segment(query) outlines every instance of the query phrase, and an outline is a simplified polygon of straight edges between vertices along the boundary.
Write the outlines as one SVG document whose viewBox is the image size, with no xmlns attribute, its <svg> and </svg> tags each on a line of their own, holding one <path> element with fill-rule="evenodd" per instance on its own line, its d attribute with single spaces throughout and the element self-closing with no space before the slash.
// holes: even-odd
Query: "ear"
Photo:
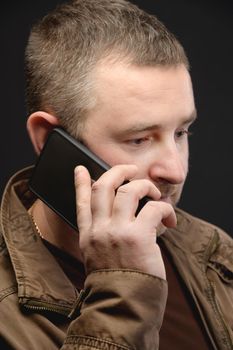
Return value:
<svg viewBox="0 0 233 350">
<path fill-rule="evenodd" d="M 27 121 L 27 131 L 28 129 L 29 136 L 34 147 L 36 153 L 39 155 L 47 139 L 48 135 L 52 130 L 55 127 L 59 125 L 59 122 L 57 118 L 51 114 L 42 111 L 38 111 L 30 115 Z"/>
</svg>

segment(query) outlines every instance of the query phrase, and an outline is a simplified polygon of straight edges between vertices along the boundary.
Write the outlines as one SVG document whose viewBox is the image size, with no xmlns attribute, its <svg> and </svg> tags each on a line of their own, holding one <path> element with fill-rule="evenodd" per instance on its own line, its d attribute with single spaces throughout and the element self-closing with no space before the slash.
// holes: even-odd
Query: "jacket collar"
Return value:
<svg viewBox="0 0 233 350">
<path fill-rule="evenodd" d="M 29 305 L 38 307 L 40 303 L 47 306 L 47 308 L 65 314 L 69 313 L 77 297 L 77 292 L 54 258 L 44 245 L 35 228 L 27 211 L 35 199 L 29 190 L 27 185 L 31 172 L 32 166 L 19 172 L 10 179 L 4 192 L 1 207 L 1 227 L 5 242 L 7 246 L 16 277 L 18 288 L 18 295 L 20 303 L 25 306 Z"/>
</svg>

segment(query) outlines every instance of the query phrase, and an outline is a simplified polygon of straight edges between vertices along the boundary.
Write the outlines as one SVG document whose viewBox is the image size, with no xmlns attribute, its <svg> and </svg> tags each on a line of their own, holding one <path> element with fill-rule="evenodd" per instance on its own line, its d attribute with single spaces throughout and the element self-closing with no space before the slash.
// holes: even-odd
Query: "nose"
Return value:
<svg viewBox="0 0 233 350">
<path fill-rule="evenodd" d="M 152 180 L 158 183 L 163 183 L 165 182 L 173 184 L 182 184 L 185 180 L 187 175 L 188 165 L 188 151 L 180 151 L 176 144 L 172 145 L 168 145 L 159 151 L 154 158 L 155 159 L 151 164 L 149 172 L 149 175 Z"/>
</svg>

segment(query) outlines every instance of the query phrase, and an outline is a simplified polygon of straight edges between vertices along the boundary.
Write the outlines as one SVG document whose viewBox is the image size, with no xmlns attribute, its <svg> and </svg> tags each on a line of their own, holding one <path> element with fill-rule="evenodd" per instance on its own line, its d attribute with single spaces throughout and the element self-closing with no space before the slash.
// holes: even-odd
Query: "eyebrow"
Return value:
<svg viewBox="0 0 233 350">
<path fill-rule="evenodd" d="M 131 126 L 127 129 L 125 129 L 123 133 L 126 134 L 134 134 L 147 131 L 159 129 L 161 128 L 161 125 L 159 124 L 153 124 L 149 125 L 145 123 L 141 123 Z M 190 116 L 186 117 L 181 119 L 180 125 L 189 124 L 193 123 L 197 118 L 197 112 L 195 108 L 194 110 Z"/>
</svg>

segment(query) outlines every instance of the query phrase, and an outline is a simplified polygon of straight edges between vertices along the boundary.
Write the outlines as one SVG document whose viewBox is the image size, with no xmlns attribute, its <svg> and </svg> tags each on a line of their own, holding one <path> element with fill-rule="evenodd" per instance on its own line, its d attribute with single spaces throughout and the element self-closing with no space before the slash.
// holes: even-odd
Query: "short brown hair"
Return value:
<svg viewBox="0 0 233 350">
<path fill-rule="evenodd" d="M 173 34 L 169 32 L 166 28 L 156 17 L 149 14 L 140 9 L 135 5 L 124 0 L 74 0 L 74 1 L 60 5 L 36 24 L 32 29 L 26 50 L 26 75 L 27 87 L 26 92 L 27 104 L 29 113 L 41 110 L 54 113 L 59 119 L 62 126 L 77 138 L 81 132 L 82 122 L 86 113 L 94 104 L 94 95 L 93 91 L 94 81 L 91 76 L 98 62 L 106 57 L 111 57 L 117 61 L 123 61 L 142 66 L 148 65 L 167 66 L 183 64 L 188 68 L 188 60 L 183 48 Z"/>
</svg>

